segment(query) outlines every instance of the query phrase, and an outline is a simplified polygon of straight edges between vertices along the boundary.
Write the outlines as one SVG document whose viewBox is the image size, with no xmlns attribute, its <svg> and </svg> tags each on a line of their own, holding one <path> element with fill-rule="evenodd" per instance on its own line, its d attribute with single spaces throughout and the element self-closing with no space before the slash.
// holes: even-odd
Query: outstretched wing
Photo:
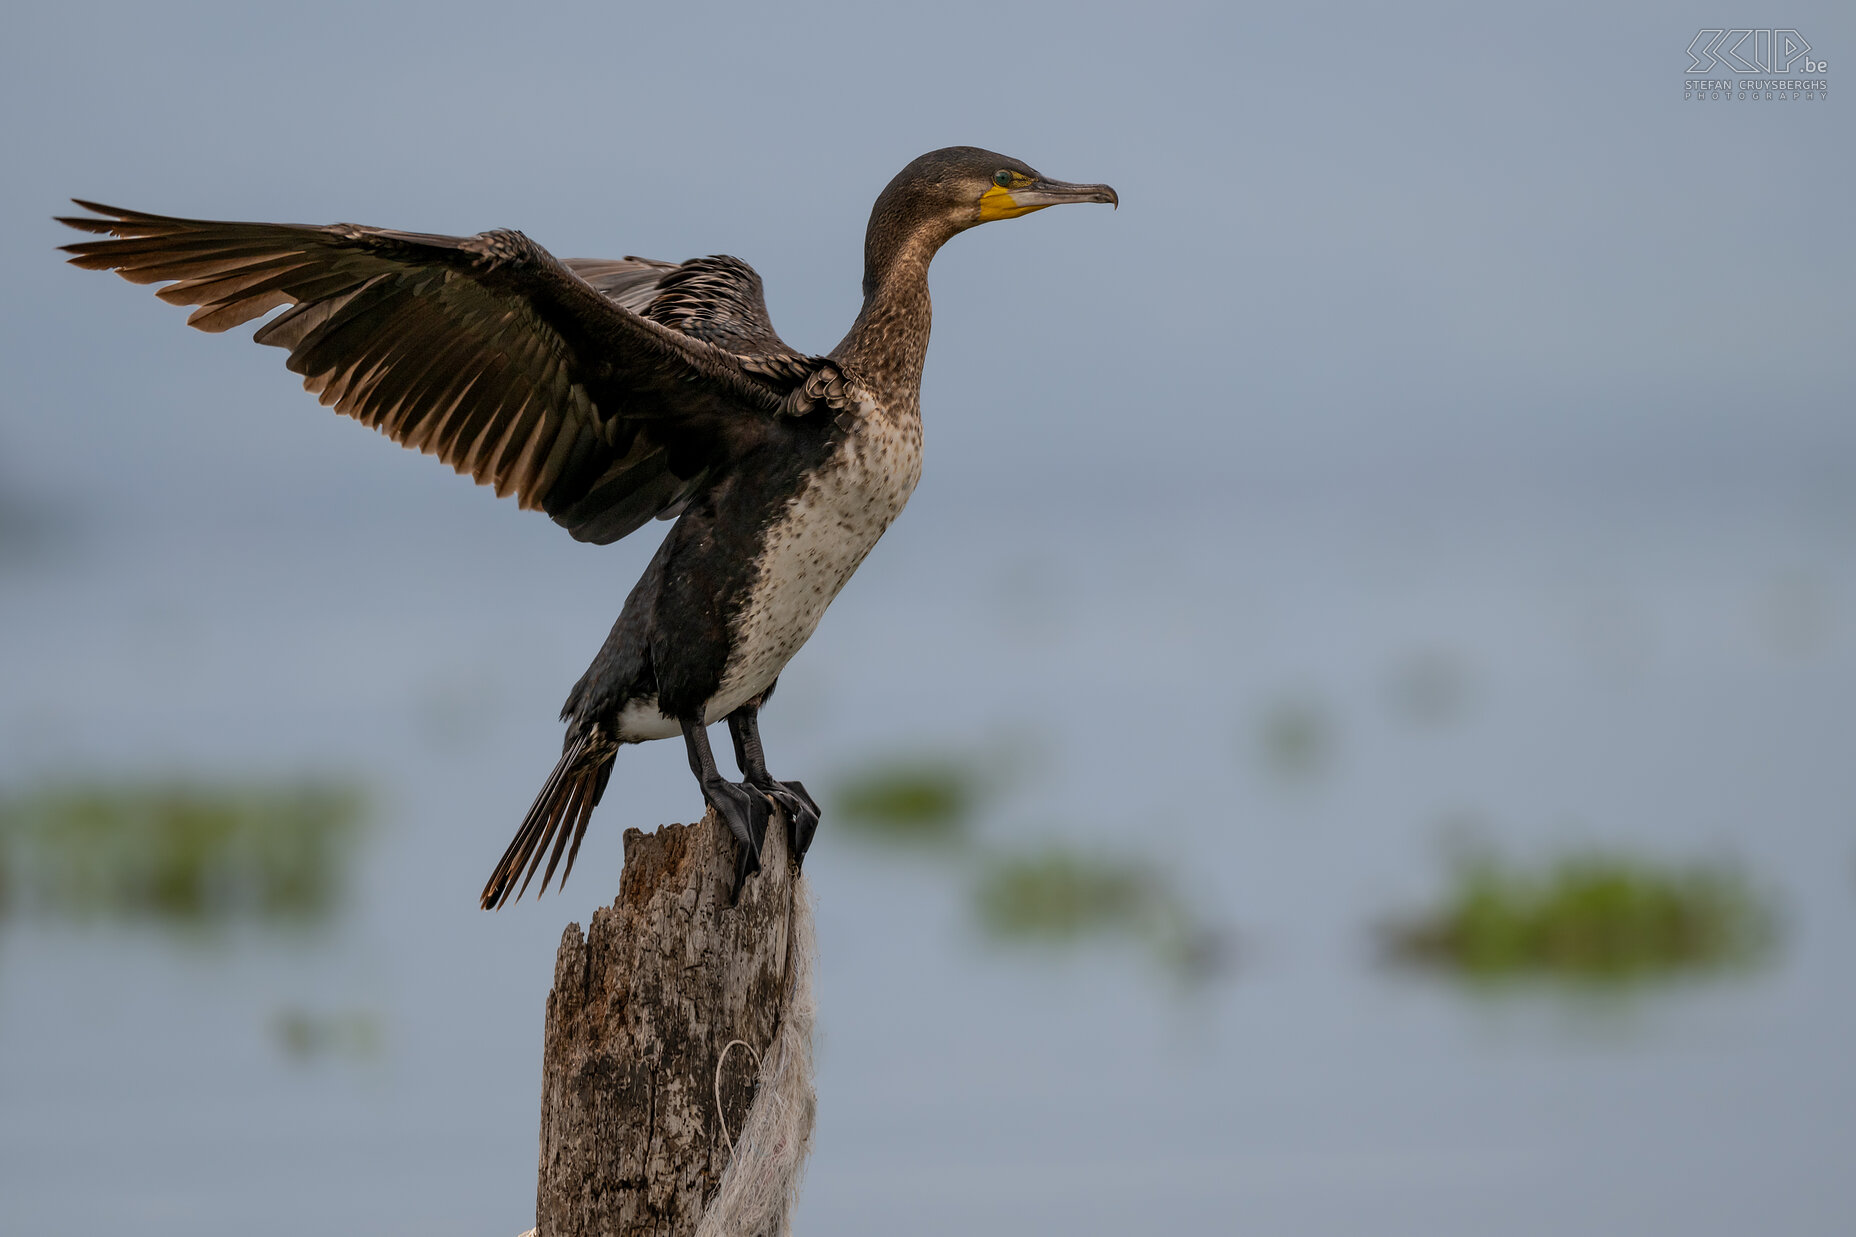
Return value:
<svg viewBox="0 0 1856 1237">
<path fill-rule="evenodd" d="M 601 290 L 516 231 L 459 238 L 344 225 L 316 226 L 183 220 L 78 202 L 99 217 L 64 218 L 70 226 L 109 237 L 66 246 L 76 266 L 115 270 L 136 283 L 168 283 L 156 294 L 170 303 L 198 306 L 188 323 L 218 332 L 290 305 L 256 332 L 255 340 L 289 350 L 287 365 L 325 403 L 549 515 L 582 540 L 610 542 L 687 501 L 716 470 L 775 431 L 780 418 L 843 405 L 843 379 L 827 360 L 796 355 L 773 335 L 753 272 L 740 284 L 736 310 L 717 312 L 707 338 L 648 312 L 661 299 L 669 319 L 677 315 L 677 272 L 721 261 L 709 258 L 655 275 L 643 311 L 630 306 L 644 286 L 642 270 L 591 272 L 619 290 Z"/>
</svg>

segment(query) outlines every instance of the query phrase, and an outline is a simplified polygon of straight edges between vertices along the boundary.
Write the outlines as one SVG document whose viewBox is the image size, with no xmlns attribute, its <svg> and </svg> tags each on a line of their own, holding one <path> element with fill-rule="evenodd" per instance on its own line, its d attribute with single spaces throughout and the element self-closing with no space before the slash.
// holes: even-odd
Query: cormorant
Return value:
<svg viewBox="0 0 1856 1237">
<path fill-rule="evenodd" d="M 73 264 L 163 286 L 159 298 L 197 307 L 188 324 L 217 333 L 288 305 L 253 338 L 289 350 L 287 365 L 322 402 L 551 517 L 578 540 L 609 544 L 656 518 L 676 520 L 563 709 L 564 751 L 480 896 L 485 909 L 521 895 L 549 849 L 544 892 L 566 848 L 566 879 L 620 745 L 681 734 L 704 796 L 741 844 L 736 889 L 757 867 L 771 805 L 781 809 L 803 856 L 820 811 L 800 782 L 774 780 L 763 756 L 756 715 L 829 603 L 909 499 L 922 465 L 919 386 L 930 329 L 929 264 L 941 245 L 966 228 L 1068 202 L 1119 203 L 1113 188 L 1049 180 L 1021 161 L 974 147 L 949 147 L 916 158 L 877 197 L 866 232 L 862 308 L 842 343 L 824 357 L 796 353 L 773 332 L 756 272 L 737 258 L 558 260 L 518 231 L 499 230 L 461 238 L 342 224 L 319 226 L 183 220 L 77 201 L 95 216 L 60 221 L 111 238 L 66 245 Z M 726 718 L 744 782 L 727 782 L 717 770 L 705 727 Z"/>
</svg>

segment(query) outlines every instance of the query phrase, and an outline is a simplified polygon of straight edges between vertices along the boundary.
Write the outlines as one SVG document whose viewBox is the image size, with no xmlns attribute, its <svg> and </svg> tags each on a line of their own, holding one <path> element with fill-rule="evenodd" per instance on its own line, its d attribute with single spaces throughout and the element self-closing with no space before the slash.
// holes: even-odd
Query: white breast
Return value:
<svg viewBox="0 0 1856 1237">
<path fill-rule="evenodd" d="M 828 605 L 903 508 L 918 481 L 921 467 L 920 418 L 911 410 L 896 415 L 866 403 L 855 428 L 767 531 L 759 573 L 733 627 L 733 650 L 719 691 L 709 707 L 709 721 L 717 720 L 765 690 L 814 631 Z"/>
</svg>

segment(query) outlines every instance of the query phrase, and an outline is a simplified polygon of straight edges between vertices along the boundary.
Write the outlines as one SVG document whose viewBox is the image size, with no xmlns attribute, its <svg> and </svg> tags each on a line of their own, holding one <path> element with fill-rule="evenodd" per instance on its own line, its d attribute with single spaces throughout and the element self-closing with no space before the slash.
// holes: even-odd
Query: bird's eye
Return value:
<svg viewBox="0 0 1856 1237">
<path fill-rule="evenodd" d="M 1013 175 L 1009 170 L 1001 169 L 993 174 L 992 179 L 995 184 L 1001 188 L 1005 188 L 1010 186 L 1013 180 Z"/>
</svg>

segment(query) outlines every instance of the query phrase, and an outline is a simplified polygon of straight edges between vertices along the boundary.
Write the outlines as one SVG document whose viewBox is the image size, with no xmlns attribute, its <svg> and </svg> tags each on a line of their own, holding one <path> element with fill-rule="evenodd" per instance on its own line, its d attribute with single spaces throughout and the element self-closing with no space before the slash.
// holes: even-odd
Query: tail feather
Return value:
<svg viewBox="0 0 1856 1237">
<path fill-rule="evenodd" d="M 562 886 L 570 874 L 586 829 L 583 821 L 576 829 L 566 860 L 566 867 L 562 875 Z M 612 770 L 612 762 L 608 761 L 600 766 L 592 794 L 592 803 L 597 804 L 603 795 Z"/>
<path fill-rule="evenodd" d="M 565 849 L 567 862 L 560 881 L 564 887 L 592 814 L 608 782 L 618 744 L 596 726 L 574 737 L 541 789 L 481 894 L 480 905 L 485 909 L 498 909 L 513 897 L 519 899 L 526 890 L 541 862 L 552 851 L 538 895 L 546 890 Z"/>
<path fill-rule="evenodd" d="M 545 821 L 540 829 L 529 831 L 528 854 L 516 857 L 514 868 L 521 868 L 526 865 L 522 885 L 514 894 L 518 900 L 525 892 L 548 849 L 549 843 L 557 837 L 564 839 L 567 833 L 561 826 L 576 817 L 584 784 L 576 773 L 566 781 L 545 816 Z M 548 881 L 544 878 L 544 884 L 538 894 L 546 890 Z M 549 871 L 550 877 L 554 868 L 551 864 Z M 510 880 L 515 877 L 512 869 Z"/>
<path fill-rule="evenodd" d="M 552 840 L 553 846 L 540 891 L 545 892 L 569 840 L 570 833 L 583 832 L 592 807 L 589 792 L 591 779 L 588 772 L 575 777 L 564 811 L 560 815 L 559 823 L 551 830 L 553 837 L 544 836 L 530 861 L 518 899 L 526 889 L 548 848 L 548 843 Z"/>
<path fill-rule="evenodd" d="M 566 749 L 536 798 L 502 858 L 484 894 L 484 905 L 488 908 L 492 887 L 499 896 L 496 905 L 500 906 L 509 895 L 509 887 L 525 866 L 531 866 L 528 861 L 537 844 L 537 838 L 544 839 L 553 832 L 566 805 L 563 786 L 571 790 L 571 783 L 566 780 L 584 753 L 586 744 L 584 738 L 576 738 Z"/>
</svg>

